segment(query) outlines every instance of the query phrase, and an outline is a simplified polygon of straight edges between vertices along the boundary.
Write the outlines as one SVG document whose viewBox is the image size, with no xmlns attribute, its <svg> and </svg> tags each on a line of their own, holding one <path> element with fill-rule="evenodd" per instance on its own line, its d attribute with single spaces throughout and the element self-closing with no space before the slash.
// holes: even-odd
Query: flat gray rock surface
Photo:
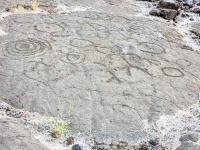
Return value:
<svg viewBox="0 0 200 150">
<path fill-rule="evenodd" d="M 198 94 L 200 87 L 200 53 L 187 46 L 183 40 L 183 36 L 174 28 L 169 23 L 155 19 L 149 19 L 145 17 L 131 15 L 127 11 L 121 12 L 118 6 L 109 6 L 114 8 L 106 13 L 108 3 L 98 4 L 102 11 L 83 11 L 73 12 L 65 15 L 56 13 L 48 14 L 13 14 L 7 17 L 0 23 L 7 35 L 0 37 L 0 98 L 12 105 L 18 108 L 23 108 L 38 112 L 45 113 L 42 107 L 57 116 L 58 102 L 60 98 L 61 105 L 60 112 L 64 118 L 67 116 L 70 105 L 74 105 L 71 111 L 72 119 L 71 130 L 87 134 L 91 134 L 101 139 L 105 139 L 122 140 L 131 142 L 146 138 L 142 120 L 147 120 L 149 124 L 155 122 L 163 115 L 173 115 L 178 111 L 186 108 L 198 100 Z M 87 6 L 87 2 L 93 4 L 92 1 L 80 2 Z M 69 1 L 61 0 L 67 6 Z M 68 5 L 75 5 L 73 2 Z"/>
<path fill-rule="evenodd" d="M 17 121 L 5 119 L 6 118 L 1 118 L 0 123 L 0 149 L 3 150 L 49 150 L 43 146 L 43 145 L 39 143 L 39 141 L 34 138 L 30 132 L 25 126 L 21 124 Z"/>
</svg>

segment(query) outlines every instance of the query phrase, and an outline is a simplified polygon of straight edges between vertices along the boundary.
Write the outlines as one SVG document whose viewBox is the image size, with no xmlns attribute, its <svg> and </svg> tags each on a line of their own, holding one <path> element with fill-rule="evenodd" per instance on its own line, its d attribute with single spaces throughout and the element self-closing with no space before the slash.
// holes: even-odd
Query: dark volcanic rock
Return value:
<svg viewBox="0 0 200 150">
<path fill-rule="evenodd" d="M 181 145 L 175 150 L 198 150 L 200 149 L 200 145 L 193 144 L 196 143 L 199 139 L 199 133 L 191 132 L 189 133 L 188 133 L 184 135 L 181 136 L 179 140 L 181 143 Z"/>
<path fill-rule="evenodd" d="M 118 149 L 123 149 L 128 146 L 128 143 L 124 141 L 120 141 L 117 146 Z"/>
<path fill-rule="evenodd" d="M 189 8 L 193 8 L 194 6 L 194 4 L 190 4 L 189 7 Z"/>
<path fill-rule="evenodd" d="M 200 37 L 200 31 L 196 30 L 197 29 L 192 29 L 191 32 L 197 36 Z"/>
<path fill-rule="evenodd" d="M 161 10 L 159 9 L 153 9 L 148 13 L 151 15 L 156 16 L 160 16 L 161 12 Z"/>
<path fill-rule="evenodd" d="M 158 4 L 156 9 L 154 9 L 149 12 L 150 15 L 164 17 L 162 18 L 170 20 L 173 19 L 178 15 L 178 11 L 179 11 L 181 7 L 182 9 L 182 5 L 181 5 L 177 2 L 174 0 L 161 0 Z"/>
<path fill-rule="evenodd" d="M 56 131 L 52 131 L 51 134 L 52 137 L 54 138 L 58 138 L 62 135 Z"/>
<path fill-rule="evenodd" d="M 152 150 L 165 150 L 165 148 L 160 145 L 157 145 L 153 147 Z"/>
<path fill-rule="evenodd" d="M 182 135 L 179 140 L 179 141 L 183 142 L 184 141 L 189 141 L 189 139 L 188 135 Z"/>
<path fill-rule="evenodd" d="M 150 140 L 149 143 L 150 144 L 154 146 L 158 145 L 159 144 L 157 140 Z"/>
<path fill-rule="evenodd" d="M 193 11 L 195 13 L 200 13 L 200 8 L 194 8 Z"/>
<path fill-rule="evenodd" d="M 41 132 L 47 130 L 51 129 L 50 128 L 49 124 L 45 123 L 40 123 L 37 128 L 37 131 Z"/>
<path fill-rule="evenodd" d="M 82 149 L 79 144 L 75 144 L 77 145 L 73 145 L 72 150 L 82 150 Z"/>
<path fill-rule="evenodd" d="M 178 12 L 176 10 L 170 9 L 154 9 L 149 12 L 150 15 L 163 17 L 165 19 L 170 19 L 168 20 L 173 19 L 177 16 Z"/>
<path fill-rule="evenodd" d="M 186 13 L 182 13 L 181 16 L 181 17 L 185 18 L 190 16 Z"/>
<path fill-rule="evenodd" d="M 160 16 L 161 16 L 165 19 L 173 19 L 177 16 L 178 12 L 176 10 L 170 9 L 162 9 L 160 12 Z"/>
<path fill-rule="evenodd" d="M 200 23 L 194 23 L 191 25 L 191 29 L 190 32 L 192 33 L 192 37 L 197 40 L 196 41 L 196 42 L 199 46 L 200 44 L 200 39 L 199 41 L 200 37 Z"/>
<path fill-rule="evenodd" d="M 160 0 L 137 0 L 140 1 L 144 1 L 155 2 Z"/>
<path fill-rule="evenodd" d="M 161 8 L 172 9 L 178 10 L 180 8 L 180 4 L 178 3 L 174 0 L 161 0 L 158 4 L 157 8 Z"/>
<path fill-rule="evenodd" d="M 189 140 L 193 142 L 197 142 L 199 139 L 199 134 L 195 133 L 190 133 L 189 135 L 188 133 Z"/>
<path fill-rule="evenodd" d="M 197 34 L 191 33 L 191 35 L 190 35 L 192 39 L 198 39 L 200 37 L 196 35 Z M 191 30 L 191 32 L 192 32 L 192 31 Z"/>
<path fill-rule="evenodd" d="M 66 139 L 67 145 L 71 145 L 74 144 L 74 137 L 70 137 Z"/>
<path fill-rule="evenodd" d="M 190 142 L 186 141 L 188 142 L 182 142 L 180 146 L 177 148 L 175 149 L 178 150 L 199 150 L 200 148 L 200 146 L 192 143 L 193 142 Z"/>
<path fill-rule="evenodd" d="M 11 117 L 20 118 L 23 114 L 24 113 L 17 111 L 13 110 L 11 111 L 6 111 L 6 115 L 7 115 Z"/>
</svg>

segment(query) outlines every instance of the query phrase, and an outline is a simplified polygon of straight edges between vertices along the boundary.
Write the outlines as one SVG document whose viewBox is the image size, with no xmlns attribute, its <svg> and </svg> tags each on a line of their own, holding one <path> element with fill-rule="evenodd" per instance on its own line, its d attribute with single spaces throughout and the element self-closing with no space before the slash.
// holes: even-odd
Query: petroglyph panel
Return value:
<svg viewBox="0 0 200 150">
<path fill-rule="evenodd" d="M 168 23 L 159 21 L 155 21 L 145 18 L 115 14 L 110 14 L 97 12 L 82 11 L 78 12 L 73 12 L 68 15 L 50 14 L 46 15 L 42 14 L 21 14 L 19 19 L 15 15 L 5 18 L 5 24 L 9 24 L 9 34 L 1 39 L 5 42 L 1 44 L 0 59 L 0 86 L 0 97 L 10 103 L 20 108 L 26 108 L 33 111 L 44 112 L 39 103 L 46 107 L 46 100 L 56 115 L 57 98 L 59 97 L 61 101 L 61 114 L 66 118 L 68 105 L 76 103 L 75 107 L 72 111 L 72 122 L 71 129 L 85 132 L 96 136 L 103 139 L 105 137 L 130 141 L 134 141 L 145 137 L 141 121 L 146 120 L 153 124 L 162 115 L 172 115 L 178 111 L 197 101 L 200 87 L 199 78 L 200 80 L 200 54 L 192 50 L 183 43 L 177 41 L 172 41 L 158 36 L 157 32 L 163 33 L 167 32 L 175 38 L 182 37 L 172 28 L 168 27 Z M 23 25 L 27 25 L 28 30 L 22 33 Z M 29 19 L 23 21 L 23 16 Z M 33 24 L 31 20 L 35 20 Z M 22 35 L 25 37 L 18 37 Z"/>
</svg>

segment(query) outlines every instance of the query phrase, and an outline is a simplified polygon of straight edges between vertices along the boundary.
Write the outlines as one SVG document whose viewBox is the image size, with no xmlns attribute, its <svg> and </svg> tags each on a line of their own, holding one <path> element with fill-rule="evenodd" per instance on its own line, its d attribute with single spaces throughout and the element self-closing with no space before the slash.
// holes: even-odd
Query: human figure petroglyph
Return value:
<svg viewBox="0 0 200 150">
<path fill-rule="evenodd" d="M 112 76 L 111 78 L 106 81 L 106 82 L 110 83 L 111 81 L 115 80 L 119 83 L 123 82 L 113 73 L 114 72 L 108 71 Z"/>
</svg>

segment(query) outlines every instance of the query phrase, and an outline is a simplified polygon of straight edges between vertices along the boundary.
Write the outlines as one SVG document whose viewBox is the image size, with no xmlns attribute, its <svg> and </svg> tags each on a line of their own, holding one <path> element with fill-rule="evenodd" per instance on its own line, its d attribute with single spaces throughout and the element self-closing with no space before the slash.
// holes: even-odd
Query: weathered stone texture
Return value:
<svg viewBox="0 0 200 150">
<path fill-rule="evenodd" d="M 8 120 L 4 118 L 1 118 L 0 123 L 0 149 L 3 150 L 48 150 L 46 147 L 41 144 L 40 143 L 39 141 L 34 138 L 30 132 L 25 126 L 21 124 L 17 121 L 12 120 Z"/>
<path fill-rule="evenodd" d="M 154 122 L 162 115 L 173 115 L 176 111 L 181 110 L 198 100 L 198 94 L 200 86 L 200 54 L 187 45 L 185 45 L 181 35 L 167 23 L 142 17 L 130 16 L 126 17 L 127 13 L 112 10 L 114 13 L 92 11 L 74 12 L 68 15 L 52 14 L 28 14 L 12 15 L 6 18 L 2 23 L 8 27 L 8 35 L 0 38 L 2 43 L 0 49 L 0 98 L 18 108 L 24 108 L 34 111 L 43 112 L 41 105 L 56 116 L 59 96 L 61 103 L 60 113 L 66 118 L 68 110 L 70 105 L 75 105 L 71 111 L 72 117 L 71 129 L 74 131 L 83 131 L 84 133 L 91 134 L 101 139 L 122 139 L 125 141 L 135 141 L 145 138 L 142 121 L 147 119 L 149 123 Z"/>
</svg>

